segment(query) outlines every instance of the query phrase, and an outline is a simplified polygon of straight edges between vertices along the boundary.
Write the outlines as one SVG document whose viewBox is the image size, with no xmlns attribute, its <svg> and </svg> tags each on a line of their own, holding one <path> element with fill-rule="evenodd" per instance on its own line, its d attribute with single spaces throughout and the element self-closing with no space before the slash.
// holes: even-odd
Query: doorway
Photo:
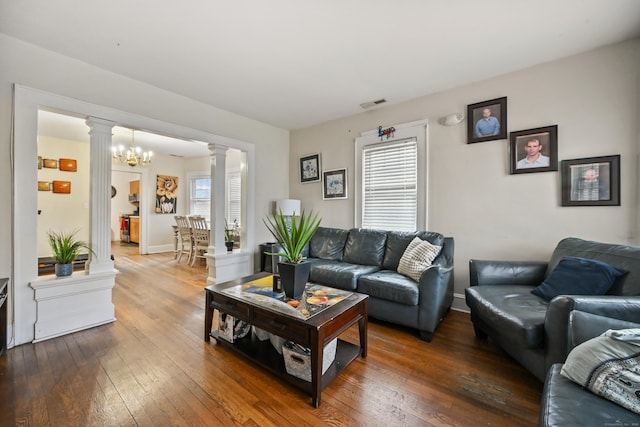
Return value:
<svg viewBox="0 0 640 427">
<path fill-rule="evenodd" d="M 141 238 L 140 232 L 146 228 L 140 226 L 140 206 L 141 202 L 140 189 L 142 173 L 138 172 L 133 172 L 116 170 L 112 170 L 111 179 L 112 190 L 111 207 L 111 242 L 132 246 L 137 246 L 137 253 L 142 253 L 140 244 Z M 137 223 L 138 227 L 132 235 L 131 217 L 137 218 Z"/>
<path fill-rule="evenodd" d="M 254 218 L 255 156 L 255 146 L 250 143 L 123 111 L 15 84 L 14 93 L 12 147 L 13 164 L 19 166 L 12 170 L 13 201 L 12 206 L 12 283 L 10 307 L 12 323 L 9 328 L 9 347 L 33 341 L 35 336 L 34 326 L 37 320 L 37 305 L 31 283 L 38 283 L 37 264 L 38 223 L 37 216 L 37 161 L 38 111 L 42 109 L 83 119 L 91 118 L 95 122 L 120 124 L 139 129 L 148 129 L 158 134 L 182 138 L 186 141 L 199 141 L 217 147 L 236 148 L 247 153 L 247 184 L 246 211 L 249 218 Z M 90 209 L 90 225 L 98 232 L 97 249 L 102 253 L 110 252 L 110 209 L 103 202 L 104 198 L 95 198 L 95 192 L 91 189 L 91 199 L 100 209 Z M 96 174 L 96 181 L 91 183 L 92 188 L 99 188 L 98 195 L 110 188 L 110 169 Z M 87 278 L 103 277 L 115 283 L 115 272 L 90 273 Z M 249 247 L 253 247 L 253 222 L 248 222 L 245 228 Z M 242 259 L 242 268 L 252 270 L 252 257 L 248 255 Z M 217 233 L 215 237 L 216 247 L 225 248 L 222 233 Z M 104 164 L 105 153 L 96 151 L 97 159 Z M 109 262 L 106 258 L 100 258 L 98 265 L 102 268 Z M 223 188 L 216 197 L 224 198 Z M 223 225 L 216 224 L 216 230 L 221 230 Z M 222 271 L 227 266 L 221 265 L 218 271 Z"/>
</svg>

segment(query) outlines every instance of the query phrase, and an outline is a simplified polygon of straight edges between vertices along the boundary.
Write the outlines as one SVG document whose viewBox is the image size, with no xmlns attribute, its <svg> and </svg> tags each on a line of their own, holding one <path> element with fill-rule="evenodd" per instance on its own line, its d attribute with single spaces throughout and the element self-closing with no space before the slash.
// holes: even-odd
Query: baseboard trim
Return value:
<svg viewBox="0 0 640 427">
<path fill-rule="evenodd" d="M 470 312 L 468 306 L 466 305 L 465 298 L 464 294 L 457 293 L 453 293 L 454 298 L 451 309 L 457 311 L 468 313 Z"/>
</svg>

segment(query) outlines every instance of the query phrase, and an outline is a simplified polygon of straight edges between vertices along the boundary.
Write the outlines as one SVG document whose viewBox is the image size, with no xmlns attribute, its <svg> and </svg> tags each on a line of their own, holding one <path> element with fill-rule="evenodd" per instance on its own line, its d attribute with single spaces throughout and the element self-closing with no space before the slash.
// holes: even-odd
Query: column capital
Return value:
<svg viewBox="0 0 640 427">
<path fill-rule="evenodd" d="M 212 156 L 226 156 L 226 152 L 228 151 L 230 147 L 218 144 L 212 143 L 208 143 L 207 145 L 210 152 Z"/>
<path fill-rule="evenodd" d="M 89 135 L 95 130 L 99 132 L 101 131 L 106 132 L 110 132 L 117 123 L 112 121 L 95 117 L 88 117 L 85 122 L 90 128 Z"/>
</svg>

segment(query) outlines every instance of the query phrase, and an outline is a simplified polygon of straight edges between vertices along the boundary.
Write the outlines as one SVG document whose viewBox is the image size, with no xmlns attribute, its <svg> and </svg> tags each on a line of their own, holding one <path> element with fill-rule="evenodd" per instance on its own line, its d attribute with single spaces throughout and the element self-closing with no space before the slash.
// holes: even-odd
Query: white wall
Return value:
<svg viewBox="0 0 640 427">
<path fill-rule="evenodd" d="M 104 70 L 0 34 L 0 129 L 4 130 L 0 135 L 0 181 L 13 184 L 14 171 L 21 165 L 14 165 L 11 144 L 13 83 L 156 120 L 249 143 L 255 145 L 255 158 L 260 160 L 253 167 L 255 191 L 251 193 L 256 211 L 252 219 L 256 242 L 267 241 L 270 235 L 262 224 L 261 217 L 270 212 L 271 202 L 276 199 L 288 197 L 288 164 L 289 132 L 284 130 L 213 107 Z M 24 290 L 25 296 L 29 291 L 28 282 L 34 278 L 21 279 L 19 283 L 13 283 L 14 265 L 20 261 L 22 265 L 29 260 L 13 260 L 13 243 L 24 236 L 13 235 L 12 207 L 15 197 L 10 191 L 0 192 L 0 235 L 3 243 L 0 247 L 0 277 L 11 277 L 10 301 L 17 287 Z M 15 182 L 15 191 L 25 198 L 31 198 L 32 202 L 24 205 L 34 211 L 37 188 L 22 188 L 20 182 Z M 259 258 L 256 246 L 253 265 L 258 265 Z M 174 172 L 168 165 L 161 172 L 169 174 Z M 13 310 L 10 305 L 9 323 L 12 323 Z M 211 81 L 213 85 L 226 83 Z M 155 241 L 150 238 L 149 245 L 153 245 Z M 19 203 L 16 207 L 19 213 L 21 208 Z M 35 227 L 36 219 L 34 215 L 33 222 Z M 29 241 L 36 238 L 30 235 Z M 164 166 L 158 162 L 156 167 Z"/>
<path fill-rule="evenodd" d="M 617 243 L 638 243 L 638 165 L 640 109 L 640 40 L 631 41 L 428 96 L 293 132 L 291 136 L 290 179 L 290 197 L 302 200 L 303 207 L 319 212 L 323 219 L 322 225 L 348 228 L 354 225 L 354 139 L 360 132 L 425 118 L 429 119 L 429 229 L 455 238 L 455 292 L 459 295 L 453 307 L 467 309 L 461 297 L 468 284 L 468 262 L 470 258 L 547 260 L 556 243 L 566 235 Z M 437 123 L 437 118 L 456 112 L 466 112 L 466 105 L 504 96 L 508 97 L 508 132 L 558 124 L 558 160 L 621 154 L 621 207 L 560 207 L 560 172 L 550 172 L 509 175 L 508 140 L 501 140 L 466 145 L 466 123 L 446 128 Z M 298 160 L 302 155 L 321 152 L 323 170 L 348 167 L 349 200 L 322 201 L 320 183 L 300 184 Z"/>
<path fill-rule="evenodd" d="M 45 137 L 40 136 L 38 140 L 38 155 L 45 159 L 59 160 L 60 158 L 75 159 L 77 166 L 77 172 L 63 171 L 58 168 L 43 168 L 38 170 L 38 180 L 51 183 L 55 181 L 68 181 L 72 184 L 70 194 L 55 193 L 51 190 L 37 192 L 39 214 L 38 219 L 38 257 L 48 257 L 53 255 L 46 235 L 48 231 L 69 233 L 76 230 L 76 237 L 86 242 L 90 242 L 89 187 L 89 144 L 75 141 L 71 141 Z"/>
<path fill-rule="evenodd" d="M 173 226 L 175 222 L 174 215 L 189 215 L 189 187 L 188 178 L 190 172 L 199 172 L 210 175 L 210 156 L 191 158 L 184 158 L 160 155 L 156 153 L 151 164 L 143 169 L 144 174 L 122 171 L 112 171 L 112 183 L 118 190 L 116 197 L 112 199 L 111 219 L 112 225 L 112 240 L 119 240 L 119 214 L 124 213 L 132 213 L 135 208 L 128 200 L 129 180 L 141 180 L 141 194 L 143 199 L 140 203 L 140 212 L 145 209 L 147 213 L 147 223 L 141 222 L 141 229 L 146 230 L 148 237 L 147 253 L 154 253 L 173 250 L 174 244 Z M 156 179 L 157 175 L 169 175 L 178 177 L 178 187 L 177 210 L 176 214 L 159 214 L 155 212 L 155 201 Z M 230 150 L 227 159 L 227 168 L 240 168 L 240 150 Z"/>
<path fill-rule="evenodd" d="M 183 159 L 167 156 L 154 156 L 153 162 L 147 168 L 147 177 L 142 176 L 140 191 L 142 199 L 140 203 L 140 212 L 146 210 L 148 220 L 147 224 L 141 223 L 141 229 L 146 227 L 149 253 L 164 251 L 168 248 L 173 251 L 173 230 L 172 226 L 176 224 L 174 216 L 188 211 L 188 187 L 186 177 L 186 172 Z M 176 214 L 170 214 L 166 213 L 160 214 L 155 211 L 157 180 L 158 175 L 174 176 L 178 178 L 178 189 Z"/>
</svg>

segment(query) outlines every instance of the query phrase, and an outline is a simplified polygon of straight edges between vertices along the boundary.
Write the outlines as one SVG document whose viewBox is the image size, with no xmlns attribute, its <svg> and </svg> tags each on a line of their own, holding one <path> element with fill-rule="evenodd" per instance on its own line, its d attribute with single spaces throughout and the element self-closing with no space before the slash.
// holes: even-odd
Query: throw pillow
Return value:
<svg viewBox="0 0 640 427">
<path fill-rule="evenodd" d="M 580 344 L 571 351 L 561 370 L 561 375 L 586 388 L 595 394 L 607 399 L 627 409 L 640 414 L 640 329 L 626 329 L 624 330 L 609 330 L 597 337 Z"/>
<path fill-rule="evenodd" d="M 416 237 L 409 243 L 400 260 L 397 272 L 411 278 L 416 281 L 419 281 L 422 274 L 428 267 L 432 265 L 433 260 L 437 257 L 443 247 L 435 245 Z"/>
<path fill-rule="evenodd" d="M 614 283 L 617 278 L 628 272 L 620 269 L 598 260 L 567 256 L 562 258 L 556 267 L 546 279 L 537 287 L 531 291 L 535 295 L 539 296 L 548 301 L 559 295 L 604 295 Z"/>
</svg>

